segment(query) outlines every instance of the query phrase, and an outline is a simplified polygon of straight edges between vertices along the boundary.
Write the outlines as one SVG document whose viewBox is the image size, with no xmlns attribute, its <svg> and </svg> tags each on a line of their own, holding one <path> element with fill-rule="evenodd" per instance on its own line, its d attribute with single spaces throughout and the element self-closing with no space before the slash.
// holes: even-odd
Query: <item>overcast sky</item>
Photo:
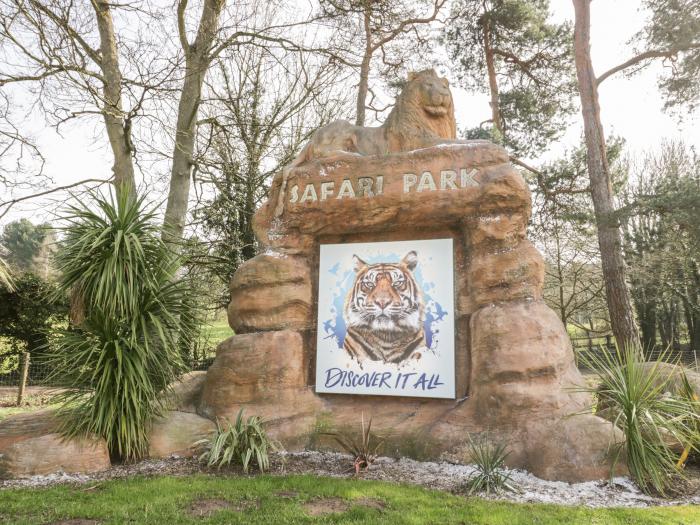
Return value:
<svg viewBox="0 0 700 525">
<path fill-rule="evenodd" d="M 656 87 L 656 79 L 663 66 L 657 63 L 629 79 L 620 74 L 607 79 L 600 87 L 601 110 L 606 136 L 613 134 L 625 137 L 629 151 L 637 152 L 656 147 L 662 139 L 683 138 L 687 142 L 700 148 L 700 115 L 685 115 L 681 124 L 675 116 L 663 113 L 663 102 Z M 35 138 L 47 161 L 45 170 L 59 186 L 87 178 L 107 178 L 110 174 L 111 164 L 110 155 L 103 141 L 95 142 L 94 137 L 103 134 L 102 125 L 98 122 L 82 127 L 66 128 L 61 138 L 51 129 L 42 129 L 40 121 L 33 123 Z M 595 70 L 598 74 L 629 58 L 634 52 L 626 42 L 643 26 L 645 14 L 638 10 L 639 0 L 599 0 L 592 3 L 592 55 Z M 476 125 L 491 116 L 486 95 L 473 95 L 454 87 L 456 113 L 459 127 Z M 49 209 L 54 207 L 44 200 L 18 206 L 3 219 L 4 223 L 19 217 L 27 217 L 36 222 L 50 219 Z M 565 150 L 580 143 L 582 126 L 578 112 L 560 142 L 552 146 L 543 159 L 555 158 Z M 573 19 L 572 0 L 550 0 L 556 20 Z"/>
</svg>

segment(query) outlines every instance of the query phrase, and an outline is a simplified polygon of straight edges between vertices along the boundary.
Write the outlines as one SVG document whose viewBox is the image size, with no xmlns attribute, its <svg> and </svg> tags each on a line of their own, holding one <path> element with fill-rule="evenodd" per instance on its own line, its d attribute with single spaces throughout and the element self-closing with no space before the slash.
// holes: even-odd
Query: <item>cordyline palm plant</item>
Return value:
<svg viewBox="0 0 700 525">
<path fill-rule="evenodd" d="M 184 368 L 178 348 L 189 335 L 181 320 L 188 315 L 184 283 L 176 278 L 178 260 L 161 239 L 153 210 L 145 210 L 143 198 L 132 197 L 127 190 L 117 188 L 108 196 L 95 193 L 88 204 L 78 203 L 67 208 L 64 249 L 57 254 L 57 261 L 60 272 L 59 293 L 70 293 L 79 309 L 76 325 L 59 331 L 53 365 L 56 374 L 68 388 L 57 399 L 62 405 L 58 413 L 62 433 L 69 437 L 93 434 L 105 438 L 112 456 L 124 460 L 133 460 L 145 456 L 148 449 L 148 431 L 152 420 L 162 413 L 163 392 L 182 372 Z"/>
<path fill-rule="evenodd" d="M 673 378 L 660 366 L 669 355 L 665 351 L 655 363 L 646 363 L 641 349 L 633 345 L 613 352 L 590 353 L 582 357 L 586 365 L 599 374 L 599 386 L 586 386 L 581 389 L 598 396 L 599 409 L 609 410 L 614 424 L 625 433 L 625 441 L 617 446 L 614 452 L 614 464 L 624 452 L 629 471 L 642 490 L 648 493 L 653 489 L 664 496 L 675 480 L 682 475 L 678 467 L 679 456 L 672 448 L 670 442 L 675 442 L 694 450 L 698 450 L 700 435 L 698 431 L 700 414 L 698 402 L 687 396 L 673 392 L 670 382 Z"/>
</svg>

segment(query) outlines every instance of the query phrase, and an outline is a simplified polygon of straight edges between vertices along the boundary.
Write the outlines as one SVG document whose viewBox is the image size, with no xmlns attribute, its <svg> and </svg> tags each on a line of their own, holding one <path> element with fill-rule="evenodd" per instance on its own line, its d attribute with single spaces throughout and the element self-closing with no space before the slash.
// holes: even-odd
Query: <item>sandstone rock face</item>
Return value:
<svg viewBox="0 0 700 525">
<path fill-rule="evenodd" d="M 609 473 L 610 457 L 607 453 L 610 444 L 622 441 L 623 435 L 602 419 L 586 413 L 592 404 L 589 396 L 574 389 L 584 383 L 576 367 L 569 337 L 556 314 L 541 301 L 522 300 L 483 308 L 472 317 L 472 361 L 473 409 L 478 415 L 481 424 L 492 431 L 494 438 L 509 443 L 511 454 L 508 460 L 512 465 L 522 466 L 542 478 L 575 481 L 605 477 Z"/>
<path fill-rule="evenodd" d="M 288 444 L 297 443 L 300 436 L 305 436 L 312 431 L 321 402 L 307 385 L 308 365 L 305 338 L 297 331 L 277 331 L 264 333 L 236 335 L 221 343 L 217 349 L 217 357 L 208 371 L 198 413 L 206 418 L 235 420 L 239 410 L 244 409 L 244 415 L 260 415 L 268 421 L 271 435 L 278 439 L 286 439 Z"/>
<path fill-rule="evenodd" d="M 590 401 L 587 396 L 574 393 L 568 389 L 584 382 L 574 365 L 574 356 L 568 336 L 556 314 L 542 302 L 526 300 L 481 308 L 471 317 L 472 348 L 472 401 L 476 406 L 476 410 L 499 424 L 506 423 L 514 418 L 532 416 L 534 412 L 561 413 L 571 413 L 583 410 Z"/>
<path fill-rule="evenodd" d="M 149 457 L 154 458 L 164 458 L 172 456 L 189 457 L 196 452 L 192 446 L 196 442 L 207 437 L 213 433 L 217 425 L 212 421 L 189 412 L 170 411 L 165 416 L 154 423 L 149 436 Z"/>
<path fill-rule="evenodd" d="M 304 259 L 277 253 L 279 254 L 261 254 L 243 264 L 235 274 L 230 284 L 231 300 L 228 310 L 229 323 L 235 332 L 239 334 L 262 330 L 281 330 L 285 329 L 302 330 L 310 329 L 312 325 L 312 289 L 310 268 Z"/>
<path fill-rule="evenodd" d="M 495 253 L 485 252 L 478 252 L 473 255 L 469 269 L 465 276 L 466 280 L 466 287 L 472 300 L 478 308 L 491 304 L 522 299 L 541 299 L 544 280 L 544 262 L 541 255 L 529 241 L 523 240 L 511 249 L 506 249 Z"/>
<path fill-rule="evenodd" d="M 42 411 L 37 413 L 23 414 L 12 416 L 0 422 L 0 478 L 15 478 L 49 474 L 54 472 L 81 473 L 99 472 L 110 467 L 109 454 L 104 440 L 92 439 L 81 439 L 65 440 L 54 431 L 55 424 L 52 411 Z"/>
<path fill-rule="evenodd" d="M 582 382 L 565 329 L 554 313 L 542 301 L 544 263 L 538 251 L 525 237 L 532 204 L 528 187 L 502 147 L 481 141 L 453 141 L 454 135 L 424 131 L 450 108 L 430 106 L 416 117 L 415 139 L 427 141 L 409 152 L 399 140 L 382 153 L 361 140 L 380 131 L 363 131 L 344 124 L 333 124 L 319 132 L 294 163 L 274 177 L 267 202 L 255 214 L 253 225 L 262 253 L 241 267 L 232 280 L 229 322 L 237 334 L 220 345 L 203 387 L 198 413 L 208 418 L 234 418 L 240 410 L 267 418 L 271 434 L 290 449 L 333 445 L 322 438 L 322 430 L 358 428 L 361 415 L 373 416 L 373 428 L 388 439 L 386 451 L 424 458 L 458 454 L 469 434 L 490 433 L 512 449 L 507 462 L 546 478 L 573 481 L 606 478 L 610 471 L 608 447 L 622 436 L 609 422 L 585 412 L 594 400 L 570 389 Z M 319 245 L 323 244 L 452 238 L 455 281 L 455 399 L 408 398 L 315 393 L 316 309 L 318 298 Z"/>
<path fill-rule="evenodd" d="M 181 379 L 171 386 L 171 391 L 169 394 L 167 406 L 173 410 L 191 413 L 196 413 L 200 400 L 202 391 L 206 377 L 206 371 L 192 371 L 182 376 Z"/>
</svg>

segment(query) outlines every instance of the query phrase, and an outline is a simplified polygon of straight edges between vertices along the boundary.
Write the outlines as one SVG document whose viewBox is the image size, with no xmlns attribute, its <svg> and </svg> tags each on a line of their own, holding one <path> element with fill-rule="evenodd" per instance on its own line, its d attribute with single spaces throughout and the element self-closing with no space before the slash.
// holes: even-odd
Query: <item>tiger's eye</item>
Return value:
<svg viewBox="0 0 700 525">
<path fill-rule="evenodd" d="M 394 287 L 401 290 L 404 289 L 405 285 L 405 281 L 403 280 L 398 280 L 400 281 L 395 281 L 393 284 Z"/>
<path fill-rule="evenodd" d="M 367 292 L 371 290 L 375 287 L 374 283 L 370 281 L 363 281 L 362 285 L 363 291 Z"/>
</svg>

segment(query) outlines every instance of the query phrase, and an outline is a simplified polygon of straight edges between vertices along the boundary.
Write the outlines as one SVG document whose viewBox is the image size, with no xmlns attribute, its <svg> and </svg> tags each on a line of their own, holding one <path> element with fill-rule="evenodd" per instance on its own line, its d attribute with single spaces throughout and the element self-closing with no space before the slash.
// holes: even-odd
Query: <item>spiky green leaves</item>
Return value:
<svg viewBox="0 0 700 525">
<path fill-rule="evenodd" d="M 676 467 L 679 456 L 672 448 L 674 442 L 697 451 L 700 444 L 700 435 L 698 431 L 700 420 L 700 404 L 687 396 L 675 394 L 670 384 L 674 377 L 667 373 L 667 367 L 661 366 L 667 355 L 661 355 L 660 360 L 650 364 L 645 362 L 641 348 L 629 347 L 615 352 L 591 352 L 581 356 L 587 367 L 597 372 L 600 386 L 588 386 L 581 389 L 598 395 L 598 410 L 607 410 L 609 418 L 625 433 L 625 441 L 614 450 L 615 461 L 624 453 L 629 471 L 642 490 L 649 493 L 652 489 L 664 495 L 672 486 L 674 481 L 681 473 Z"/>
<path fill-rule="evenodd" d="M 210 467 L 215 466 L 219 468 L 233 464 L 240 464 L 246 474 L 249 470 L 251 465 L 256 464 L 262 473 L 269 468 L 269 453 L 277 448 L 276 444 L 268 437 L 264 429 L 262 419 L 258 416 L 243 417 L 243 408 L 238 413 L 234 424 L 229 421 L 217 421 L 217 429 L 210 438 L 199 441 L 194 445 L 203 449 L 198 459 Z"/>
<path fill-rule="evenodd" d="M 476 469 L 474 473 L 469 476 L 466 485 L 469 494 L 485 492 L 487 494 L 495 493 L 504 490 L 514 491 L 515 489 L 510 482 L 511 478 L 510 474 L 505 468 L 505 460 L 509 454 L 505 444 L 492 442 L 487 438 L 476 440 L 469 437 L 466 445 L 467 449 L 468 461 L 474 465 Z"/>
<path fill-rule="evenodd" d="M 361 415 L 361 433 L 357 436 L 350 432 L 327 432 L 322 434 L 331 436 L 346 452 L 354 457 L 353 467 L 356 475 L 362 470 L 366 469 L 375 461 L 379 452 L 385 441 L 371 433 L 372 420 L 371 416 L 366 426 L 364 419 L 364 414 Z"/>
<path fill-rule="evenodd" d="M 9 268 L 3 259 L 0 258 L 0 286 L 4 287 L 9 291 L 13 291 L 14 287 L 13 286 L 13 280 Z"/>
<path fill-rule="evenodd" d="M 72 294 L 79 310 L 76 325 L 60 332 L 54 368 L 69 388 L 57 398 L 62 404 L 59 414 L 62 432 L 69 437 L 92 434 L 105 438 L 112 455 L 128 461 L 142 457 L 148 452 L 148 430 L 153 419 L 162 413 L 163 392 L 185 368 L 177 348 L 191 336 L 182 320 L 189 316 L 184 283 L 176 278 L 177 259 L 160 238 L 153 211 L 145 210 L 143 198 L 134 198 L 121 189 L 108 197 L 92 193 L 90 201 L 69 207 L 68 225 L 65 229 L 65 248 L 56 257 L 61 275 L 59 283 L 61 291 Z"/>
</svg>

